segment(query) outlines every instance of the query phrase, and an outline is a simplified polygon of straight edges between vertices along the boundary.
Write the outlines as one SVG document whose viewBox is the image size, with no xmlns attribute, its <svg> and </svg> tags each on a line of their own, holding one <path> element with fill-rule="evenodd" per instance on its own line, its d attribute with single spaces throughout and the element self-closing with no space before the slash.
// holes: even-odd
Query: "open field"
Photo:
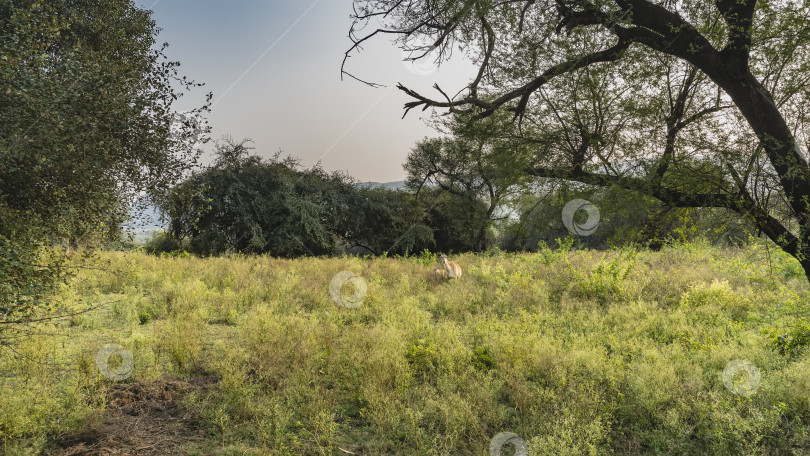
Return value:
<svg viewBox="0 0 810 456">
<path fill-rule="evenodd" d="M 783 354 L 773 348 L 777 335 L 787 335 L 810 314 L 810 289 L 796 261 L 760 245 L 734 251 L 688 245 L 650 251 L 582 251 L 453 256 L 465 271 L 461 280 L 441 282 L 431 278 L 432 258 L 309 258 L 286 260 L 265 257 L 193 258 L 148 256 L 140 253 L 102 253 L 101 259 L 115 274 L 83 269 L 58 298 L 67 305 L 105 303 L 100 309 L 38 328 L 40 334 L 20 342 L 16 355 L 4 350 L 0 365 L 0 446 L 7 454 L 438 455 L 488 455 L 492 437 L 510 431 L 524 439 L 531 455 L 596 454 L 810 454 L 810 355 L 801 347 Z M 364 290 L 344 285 L 341 306 L 329 295 L 330 281 L 342 270 L 358 274 L 368 286 L 363 300 L 352 303 Z M 132 354 L 132 372 L 126 370 L 127 356 L 111 355 L 107 372 L 124 373 L 120 382 L 101 375 L 96 357 L 106 344 L 119 344 Z M 726 387 L 722 373 L 733 359 L 749 362 L 733 378 L 737 386 Z"/>
</svg>

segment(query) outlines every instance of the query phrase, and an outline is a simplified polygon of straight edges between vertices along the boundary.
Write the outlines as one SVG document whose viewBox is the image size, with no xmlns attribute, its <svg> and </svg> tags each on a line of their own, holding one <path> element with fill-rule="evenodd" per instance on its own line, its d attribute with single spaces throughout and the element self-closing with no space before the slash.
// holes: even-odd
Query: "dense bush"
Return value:
<svg viewBox="0 0 810 456">
<path fill-rule="evenodd" d="M 167 231 L 161 230 L 152 233 L 151 237 L 143 244 L 143 248 L 146 253 L 152 254 L 156 254 L 176 252 L 184 250 L 187 246 L 186 243 L 180 241 L 169 232 Z"/>
<path fill-rule="evenodd" d="M 469 251 L 481 243 L 476 221 L 487 211 L 483 202 L 464 199 L 439 190 L 425 189 L 419 197 L 404 191 L 359 186 L 353 179 L 339 172 L 328 173 L 318 166 L 303 170 L 295 158 L 282 158 L 279 153 L 267 160 L 251 154 L 248 141 L 236 142 L 226 138 L 217 147 L 217 159 L 211 166 L 196 173 L 172 190 L 162 203 L 164 212 L 169 216 L 172 241 L 162 235 L 147 246 L 150 251 L 173 250 L 185 242 L 191 251 L 204 256 L 229 252 L 250 253 L 266 253 L 281 257 L 339 254 L 348 252 L 374 255 L 416 253 L 426 249 L 450 252 Z M 492 233 L 486 233 L 485 246 L 492 241 Z"/>
</svg>

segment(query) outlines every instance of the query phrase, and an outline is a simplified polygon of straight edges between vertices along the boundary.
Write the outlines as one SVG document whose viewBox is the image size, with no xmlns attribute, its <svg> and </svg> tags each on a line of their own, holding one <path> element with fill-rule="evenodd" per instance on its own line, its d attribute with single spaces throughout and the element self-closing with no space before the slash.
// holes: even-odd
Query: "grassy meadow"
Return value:
<svg viewBox="0 0 810 456">
<path fill-rule="evenodd" d="M 810 287 L 796 261 L 759 243 L 745 249 L 721 249 L 694 244 L 649 251 L 544 251 L 533 254 L 463 255 L 452 257 L 465 271 L 457 282 L 432 279 L 433 258 L 306 258 L 287 260 L 262 256 L 211 258 L 152 256 L 136 252 L 103 252 L 94 265 L 108 270 L 82 269 L 55 299 L 68 307 L 100 306 L 95 310 L 31 328 L 34 333 L 3 352 L 0 361 L 0 450 L 7 454 L 370 455 L 490 455 L 490 441 L 501 432 L 513 432 L 525 441 L 530 455 L 673 454 L 751 455 L 810 454 L 810 358 L 795 330 L 810 314 Z M 100 373 L 96 357 L 106 344 L 119 344 L 132 354 L 132 368 L 125 380 L 111 380 Z M 722 373 L 733 360 L 745 360 L 757 370 L 740 370 L 731 380 L 750 389 L 728 389 Z M 340 289 L 339 306 L 330 294 L 330 281 L 343 270 L 358 274 L 367 288 L 354 279 Z M 776 350 L 779 335 L 795 342 L 789 350 Z M 127 359 L 117 354 L 108 359 L 114 371 Z M 514 454 L 509 443 L 500 455 Z"/>
</svg>

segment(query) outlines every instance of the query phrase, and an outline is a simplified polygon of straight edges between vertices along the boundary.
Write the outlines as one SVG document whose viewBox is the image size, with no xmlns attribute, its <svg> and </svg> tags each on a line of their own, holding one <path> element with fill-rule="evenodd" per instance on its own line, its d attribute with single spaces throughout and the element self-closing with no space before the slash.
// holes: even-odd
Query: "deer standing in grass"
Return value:
<svg viewBox="0 0 810 456">
<path fill-rule="evenodd" d="M 457 279 L 461 277 L 462 271 L 460 267 L 457 263 L 448 260 L 446 254 L 440 254 L 439 260 L 444 268 L 436 267 L 434 270 L 434 275 L 440 278 Z"/>
</svg>

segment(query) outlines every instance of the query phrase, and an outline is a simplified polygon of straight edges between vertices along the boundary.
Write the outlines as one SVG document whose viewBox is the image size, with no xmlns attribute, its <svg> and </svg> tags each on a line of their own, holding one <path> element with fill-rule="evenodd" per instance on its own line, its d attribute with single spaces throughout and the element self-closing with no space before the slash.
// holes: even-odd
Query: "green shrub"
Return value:
<svg viewBox="0 0 810 456">
<path fill-rule="evenodd" d="M 485 372 L 491 370 L 494 366 L 494 360 L 487 347 L 478 346 L 474 348 L 472 355 L 472 363 L 473 367 L 480 371 L 484 371 Z"/>
<path fill-rule="evenodd" d="M 771 347 L 782 355 L 793 357 L 798 356 L 810 343 L 810 322 L 805 320 L 801 320 L 785 334 L 781 334 L 778 330 L 772 329 L 763 331 L 771 337 L 770 343 Z"/>
<path fill-rule="evenodd" d="M 425 379 L 435 372 L 439 364 L 439 354 L 438 350 L 431 340 L 424 338 L 408 347 L 405 357 L 408 362 L 414 370 L 416 374 Z"/>
<path fill-rule="evenodd" d="M 163 230 L 155 232 L 144 244 L 143 248 L 146 253 L 155 255 L 160 254 L 176 252 L 182 252 L 185 248 L 185 243 L 175 238 L 170 232 Z"/>
</svg>

